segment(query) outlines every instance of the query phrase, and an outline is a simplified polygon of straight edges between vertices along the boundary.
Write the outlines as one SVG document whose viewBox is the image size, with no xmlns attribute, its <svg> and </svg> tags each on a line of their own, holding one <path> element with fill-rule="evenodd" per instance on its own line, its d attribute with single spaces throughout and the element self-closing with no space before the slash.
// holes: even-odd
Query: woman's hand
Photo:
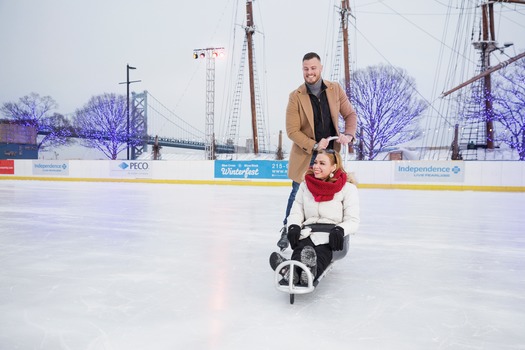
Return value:
<svg viewBox="0 0 525 350">
<path fill-rule="evenodd" d="M 330 248 L 334 251 L 339 251 L 343 250 L 344 236 L 344 230 L 341 226 L 336 226 L 330 230 L 329 239 L 329 244 Z"/>
<path fill-rule="evenodd" d="M 290 243 L 290 247 L 294 250 L 297 246 L 299 241 L 299 239 L 301 232 L 301 227 L 298 225 L 293 224 L 288 227 L 288 232 L 287 237 Z"/>
</svg>

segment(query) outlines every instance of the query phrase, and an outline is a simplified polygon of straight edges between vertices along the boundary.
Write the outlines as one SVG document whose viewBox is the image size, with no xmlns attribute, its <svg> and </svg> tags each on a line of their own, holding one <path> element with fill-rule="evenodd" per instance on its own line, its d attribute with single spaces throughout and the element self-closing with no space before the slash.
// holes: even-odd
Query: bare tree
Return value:
<svg viewBox="0 0 525 350">
<path fill-rule="evenodd" d="M 92 97 L 89 101 L 83 108 L 76 111 L 73 123 L 78 135 L 82 139 L 81 143 L 85 146 L 97 149 L 104 153 L 110 159 L 115 160 L 120 152 L 126 149 L 128 142 L 132 146 L 140 143 L 142 133 L 136 126 L 130 125 L 130 132 L 128 136 L 127 131 L 127 102 L 125 96 L 108 93 L 101 95 Z"/>
<path fill-rule="evenodd" d="M 372 66 L 362 70 L 355 71 L 352 77 L 351 94 L 350 98 L 356 110 L 358 117 L 358 128 L 357 135 L 362 137 L 359 141 L 361 154 L 369 160 L 373 160 L 378 154 L 386 149 L 415 139 L 420 136 L 419 121 L 422 113 L 428 105 L 423 99 L 417 99 L 414 79 L 408 76 L 404 70 L 387 66 Z"/>
<path fill-rule="evenodd" d="M 496 79 L 492 97 L 493 98 L 494 116 L 495 120 L 503 126 L 504 130 L 500 131 L 496 137 L 496 141 L 502 142 L 506 144 L 511 148 L 516 150 L 521 161 L 525 160 L 525 59 L 521 59 L 513 65 L 506 68 L 502 72 L 500 76 Z"/>
<path fill-rule="evenodd" d="M 16 121 L 21 124 L 35 127 L 40 135 L 45 135 L 38 143 L 39 151 L 57 146 L 72 143 L 70 122 L 67 118 L 60 114 L 51 112 L 59 106 L 52 97 L 46 96 L 42 97 L 36 93 L 31 94 L 21 97 L 18 102 L 8 102 L 3 104 L 0 110 L 7 119 Z"/>
<path fill-rule="evenodd" d="M 70 120 L 63 115 L 55 112 L 53 115 L 45 119 L 39 126 L 39 130 L 43 137 L 38 144 L 38 148 L 44 150 L 54 147 L 69 145 L 75 142 L 73 137 L 74 133 Z"/>
</svg>

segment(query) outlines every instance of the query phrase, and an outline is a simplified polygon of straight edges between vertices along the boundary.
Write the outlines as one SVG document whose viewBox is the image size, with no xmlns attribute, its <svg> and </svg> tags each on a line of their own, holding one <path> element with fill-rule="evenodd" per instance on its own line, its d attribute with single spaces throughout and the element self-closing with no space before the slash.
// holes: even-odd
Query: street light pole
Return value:
<svg viewBox="0 0 525 350">
<path fill-rule="evenodd" d="M 129 142 L 130 138 L 130 111 L 129 106 L 130 100 L 129 102 L 130 88 L 130 81 L 129 72 L 132 68 L 134 71 L 137 67 L 133 67 L 128 64 L 127 65 L 127 116 L 127 131 L 126 135 L 127 149 L 127 160 L 131 159 L 130 158 L 130 146 Z"/>
<path fill-rule="evenodd" d="M 206 58 L 206 72 L 207 70 L 206 79 L 206 104 L 205 147 L 205 155 L 206 159 L 211 160 L 215 159 L 214 113 L 215 89 L 215 59 L 224 56 L 224 47 L 216 48 L 195 49 L 193 53 L 194 59 L 201 58 Z"/>
<path fill-rule="evenodd" d="M 129 94 L 130 96 L 130 85 L 131 83 L 140 82 L 141 80 L 130 81 L 130 75 L 129 71 L 131 70 L 135 70 L 137 68 L 127 64 L 126 68 L 127 78 L 126 82 L 119 84 L 127 84 L 127 92 L 126 107 L 127 119 L 126 134 L 127 156 L 127 160 L 130 160 L 130 110 L 129 106 L 130 100 Z"/>
</svg>

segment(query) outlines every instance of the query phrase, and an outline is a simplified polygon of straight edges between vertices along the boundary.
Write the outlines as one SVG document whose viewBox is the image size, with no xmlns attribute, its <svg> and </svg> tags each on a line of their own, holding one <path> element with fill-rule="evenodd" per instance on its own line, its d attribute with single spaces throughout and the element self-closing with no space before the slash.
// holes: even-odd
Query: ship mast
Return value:
<svg viewBox="0 0 525 350">
<path fill-rule="evenodd" d="M 232 101 L 232 108 L 231 113 L 228 119 L 227 134 L 226 138 L 228 143 L 235 143 L 239 136 L 240 117 L 242 106 L 243 88 L 245 77 L 244 69 L 246 60 L 248 61 L 248 70 L 251 118 L 252 122 L 252 139 L 247 140 L 246 148 L 253 151 L 257 156 L 260 152 L 264 153 L 268 151 L 267 138 L 267 131 L 265 128 L 265 121 L 256 66 L 256 48 L 254 42 L 255 26 L 252 6 L 253 0 L 246 0 L 246 24 L 243 28 L 245 32 L 238 74 Z"/>
<path fill-rule="evenodd" d="M 348 98 L 350 98 L 351 90 L 350 85 L 351 81 L 350 77 L 349 46 L 349 38 L 348 33 L 350 10 L 349 0 L 341 0 L 341 8 L 340 13 L 341 27 L 343 35 L 343 39 L 344 71 L 344 84 L 345 92 Z M 347 147 L 348 147 L 348 153 L 354 153 L 353 145 L 350 142 Z"/>
<path fill-rule="evenodd" d="M 247 22 L 245 30 L 246 34 L 248 54 L 249 75 L 250 97 L 250 101 L 252 120 L 252 128 L 253 140 L 254 154 L 258 154 L 259 152 L 258 132 L 257 127 L 257 116 L 255 96 L 254 68 L 253 35 L 255 30 L 254 26 L 252 4 L 253 0 L 247 0 L 246 5 L 246 10 Z"/>
<path fill-rule="evenodd" d="M 341 27 L 343 31 L 343 44 L 344 62 L 345 76 L 344 74 L 345 82 L 345 91 L 348 97 L 350 96 L 350 75 L 349 52 L 349 47 L 348 28 L 350 9 L 349 0 L 341 0 L 342 4 L 340 13 L 341 19 Z"/>
<path fill-rule="evenodd" d="M 482 35 L 483 41 L 476 46 L 475 47 L 481 50 L 482 71 L 486 71 L 490 66 L 490 53 L 498 48 L 495 37 L 493 2 L 482 4 L 482 19 L 483 31 Z M 483 90 L 485 112 L 486 136 L 487 149 L 494 149 L 494 135 L 493 112 L 493 106 L 491 98 L 491 75 L 487 74 L 484 78 L 484 92 Z"/>
<path fill-rule="evenodd" d="M 499 2 L 525 4 L 525 0 L 491 0 L 481 5 L 482 11 L 482 40 L 474 43 L 474 47 L 481 51 L 481 73 L 465 82 L 443 93 L 442 98 L 480 79 L 483 79 L 483 88 L 484 110 L 486 129 L 486 149 L 494 149 L 494 138 L 493 107 L 491 97 L 491 73 L 504 67 L 508 64 L 517 60 L 525 56 L 525 52 L 519 55 L 510 59 L 504 64 L 500 64 L 494 67 L 490 67 L 490 56 L 491 52 L 500 49 L 497 45 L 495 32 L 493 4 Z"/>
</svg>

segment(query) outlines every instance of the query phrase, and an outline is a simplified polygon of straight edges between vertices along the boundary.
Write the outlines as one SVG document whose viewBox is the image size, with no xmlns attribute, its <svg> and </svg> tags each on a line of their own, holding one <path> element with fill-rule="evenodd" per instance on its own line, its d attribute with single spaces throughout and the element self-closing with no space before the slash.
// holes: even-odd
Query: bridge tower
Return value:
<svg viewBox="0 0 525 350">
<path fill-rule="evenodd" d="M 148 126 L 147 109 L 147 91 L 143 91 L 145 92 L 139 93 L 132 92 L 132 108 L 131 112 L 132 116 L 131 121 L 133 128 L 133 130 L 142 130 L 142 143 L 138 144 L 135 146 L 131 146 L 131 155 L 130 159 L 134 160 L 143 153 L 147 152 L 148 142 Z"/>
</svg>

